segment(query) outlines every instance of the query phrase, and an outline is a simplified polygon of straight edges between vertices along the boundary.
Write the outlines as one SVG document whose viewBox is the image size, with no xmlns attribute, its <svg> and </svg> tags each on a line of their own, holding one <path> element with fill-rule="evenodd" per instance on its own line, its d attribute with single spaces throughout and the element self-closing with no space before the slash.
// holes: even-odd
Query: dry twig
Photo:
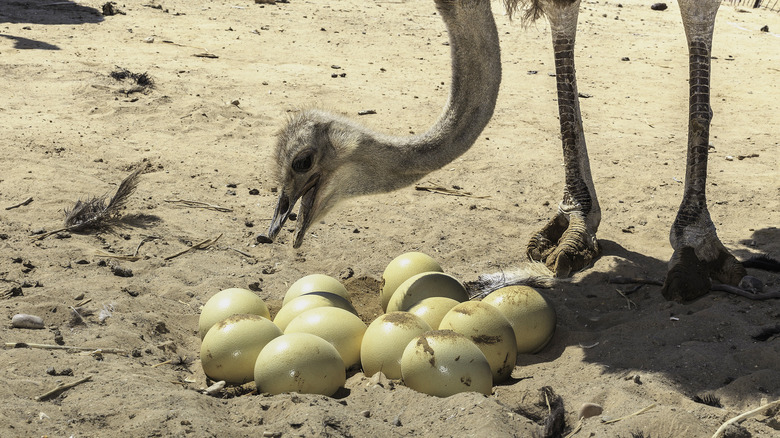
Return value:
<svg viewBox="0 0 780 438">
<path fill-rule="evenodd" d="M 127 355 L 126 351 L 121 349 L 109 348 L 85 347 L 69 346 L 65 345 L 43 344 L 16 342 L 5 342 L 5 348 L 32 348 L 54 350 L 64 350 L 87 351 L 91 352 L 98 351 L 102 353 L 111 354 Z"/>
<path fill-rule="evenodd" d="M 488 196 L 478 196 L 471 193 L 439 186 L 430 186 L 416 185 L 415 189 L 419 191 L 427 191 L 433 193 L 454 196 L 467 197 L 479 199 L 485 199 L 490 197 Z"/>
<path fill-rule="evenodd" d="M 198 249 L 205 249 L 209 247 L 215 243 L 220 239 L 223 234 L 221 232 L 217 237 L 210 239 L 205 240 L 195 244 L 189 248 L 188 248 L 170 256 L 165 257 L 164 260 L 170 260 L 193 250 Z"/>
<path fill-rule="evenodd" d="M 719 438 L 727 428 L 731 425 L 742 421 L 751 417 L 759 414 L 771 408 L 780 407 L 780 399 L 764 405 L 758 408 L 744 413 L 727 421 L 722 425 L 719 428 L 715 433 L 712 438 Z"/>
<path fill-rule="evenodd" d="M 24 206 L 25 206 L 29 204 L 33 201 L 33 198 L 32 197 L 28 197 L 28 198 L 20 203 L 10 206 L 5 208 L 5 210 L 10 210 Z"/>
<path fill-rule="evenodd" d="M 230 212 L 234 211 L 230 208 L 220 206 L 203 202 L 191 200 L 175 199 L 171 200 L 163 200 L 169 203 L 181 204 L 180 207 L 184 208 L 188 207 L 195 208 L 202 208 L 222 212 Z"/>
<path fill-rule="evenodd" d="M 40 396 L 35 397 L 35 401 L 44 401 L 50 398 L 54 397 L 58 395 L 64 391 L 91 380 L 92 376 L 88 376 L 77 381 L 67 384 L 62 384 Z"/>
<path fill-rule="evenodd" d="M 657 405 L 654 403 L 650 405 L 633 413 L 616 419 L 605 421 L 604 420 L 604 424 L 609 424 L 624 420 L 625 419 L 635 416 L 639 415 L 655 407 Z"/>
</svg>

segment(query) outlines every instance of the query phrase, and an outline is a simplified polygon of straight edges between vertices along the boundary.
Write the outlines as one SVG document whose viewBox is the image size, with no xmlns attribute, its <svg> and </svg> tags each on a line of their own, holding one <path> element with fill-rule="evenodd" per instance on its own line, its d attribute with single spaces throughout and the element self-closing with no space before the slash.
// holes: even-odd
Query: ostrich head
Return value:
<svg viewBox="0 0 780 438">
<path fill-rule="evenodd" d="M 357 187 L 361 172 L 351 159 L 360 142 L 360 130 L 346 129 L 351 124 L 337 116 L 316 110 L 306 110 L 293 117 L 279 133 L 276 148 L 276 159 L 278 180 L 280 191 L 277 204 L 268 233 L 268 238 L 275 238 L 299 201 L 300 205 L 293 244 L 295 248 L 300 246 L 307 230 L 315 221 L 322 217 L 343 198 L 354 195 L 358 192 Z"/>
</svg>

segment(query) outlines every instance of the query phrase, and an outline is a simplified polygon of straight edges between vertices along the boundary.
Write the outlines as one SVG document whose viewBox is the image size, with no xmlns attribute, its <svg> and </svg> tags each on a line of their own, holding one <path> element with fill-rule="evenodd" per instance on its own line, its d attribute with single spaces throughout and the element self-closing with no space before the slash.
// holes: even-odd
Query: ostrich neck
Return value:
<svg viewBox="0 0 780 438">
<path fill-rule="evenodd" d="M 493 114 L 501 79 L 501 69 L 499 41 L 489 2 L 482 0 L 462 0 L 457 2 L 437 1 L 437 6 L 448 29 L 452 63 L 452 79 L 449 98 L 439 119 L 424 134 L 407 137 L 396 137 L 364 131 L 354 160 L 362 161 L 361 166 L 372 178 L 363 179 L 372 182 L 361 188 L 364 193 L 386 192 L 412 184 L 423 176 L 448 164 L 468 150 L 476 140 Z"/>
</svg>

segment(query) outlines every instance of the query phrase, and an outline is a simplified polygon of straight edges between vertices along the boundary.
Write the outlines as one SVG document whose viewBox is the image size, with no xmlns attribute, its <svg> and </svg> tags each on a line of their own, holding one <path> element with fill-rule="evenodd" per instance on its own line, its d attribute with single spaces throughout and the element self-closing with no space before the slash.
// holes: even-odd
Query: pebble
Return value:
<svg viewBox="0 0 780 438">
<path fill-rule="evenodd" d="M 741 280 L 738 287 L 741 289 L 749 291 L 755 294 L 762 293 L 764 285 L 762 281 L 754 276 L 746 275 Z"/>
<path fill-rule="evenodd" d="M 579 411 L 579 418 L 588 418 L 600 415 L 603 411 L 603 409 L 600 405 L 593 403 L 584 403 L 581 407 Z"/>
<path fill-rule="evenodd" d="M 17 328 L 38 329 L 42 329 L 45 327 L 43 319 L 37 316 L 25 314 L 17 314 L 12 317 L 12 327 Z"/>
</svg>

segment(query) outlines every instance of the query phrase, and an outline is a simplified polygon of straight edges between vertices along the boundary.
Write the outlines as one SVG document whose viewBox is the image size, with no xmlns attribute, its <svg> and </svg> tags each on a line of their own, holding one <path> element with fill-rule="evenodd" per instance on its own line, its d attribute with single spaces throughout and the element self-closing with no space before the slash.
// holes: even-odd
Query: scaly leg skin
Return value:
<svg viewBox="0 0 780 438">
<path fill-rule="evenodd" d="M 527 254 L 533 260 L 544 262 L 556 276 L 565 277 L 588 266 L 599 254 L 596 234 L 600 221 L 600 210 L 592 178 L 582 125 L 574 64 L 574 50 L 579 4 L 578 0 L 571 2 L 550 2 L 546 4 L 544 12 L 551 24 L 553 47 L 555 54 L 557 90 L 565 171 L 565 182 L 564 195 L 557 214 L 552 220 L 531 238 L 527 248 Z"/>
<path fill-rule="evenodd" d="M 684 195 L 670 234 L 670 240 L 674 253 L 669 263 L 669 269 L 662 292 L 665 299 L 683 302 L 695 299 L 706 294 L 711 289 L 711 279 L 731 285 L 737 285 L 746 273 L 744 268 L 719 240 L 707 208 L 706 185 L 710 121 L 712 116 L 710 105 L 710 65 L 711 45 L 715 19 L 720 0 L 679 0 L 689 51 L 690 73 L 690 94 L 688 147 Z"/>
</svg>

